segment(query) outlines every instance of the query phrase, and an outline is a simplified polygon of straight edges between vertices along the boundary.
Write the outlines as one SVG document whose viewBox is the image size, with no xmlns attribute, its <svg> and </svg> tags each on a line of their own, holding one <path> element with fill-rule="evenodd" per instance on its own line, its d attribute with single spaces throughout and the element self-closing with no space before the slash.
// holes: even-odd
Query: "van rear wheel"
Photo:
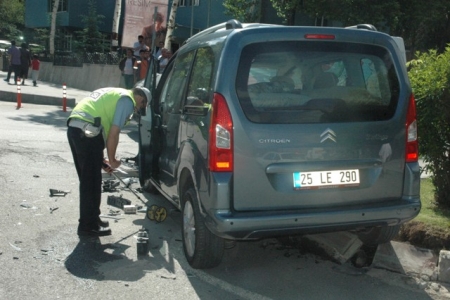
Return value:
<svg viewBox="0 0 450 300">
<path fill-rule="evenodd" d="M 397 225 L 393 226 L 374 227 L 358 233 L 358 237 L 365 245 L 370 246 L 375 246 L 379 244 L 383 244 L 391 241 L 397 235 L 400 230 L 401 225 Z"/>
<path fill-rule="evenodd" d="M 196 193 L 194 188 L 190 188 L 183 193 L 183 218 L 182 222 L 183 242 L 183 248 L 186 259 L 193 268 L 200 269 L 213 268 L 220 264 L 224 251 L 224 240 L 211 233 L 205 225 L 202 215 L 200 213 L 199 205 L 197 199 Z"/>
</svg>

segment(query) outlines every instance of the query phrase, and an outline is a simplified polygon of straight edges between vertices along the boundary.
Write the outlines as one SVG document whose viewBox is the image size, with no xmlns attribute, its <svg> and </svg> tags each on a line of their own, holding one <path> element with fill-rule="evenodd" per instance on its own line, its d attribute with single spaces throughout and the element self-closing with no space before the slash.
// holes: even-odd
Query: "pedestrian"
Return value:
<svg viewBox="0 0 450 300">
<path fill-rule="evenodd" d="M 13 39 L 13 41 L 11 41 L 11 46 L 8 51 L 10 67 L 10 68 L 7 75 L 7 77 L 3 80 L 9 83 L 10 77 L 11 77 L 11 73 L 14 72 L 14 81 L 16 85 L 17 83 L 17 79 L 19 78 L 21 70 L 21 54 L 20 49 L 16 47 L 16 43 Z"/>
<path fill-rule="evenodd" d="M 165 48 L 163 48 L 161 52 L 161 56 L 159 59 L 159 73 L 161 73 L 162 74 L 170 59 L 172 55 L 171 51 Z"/>
<path fill-rule="evenodd" d="M 68 126 L 67 135 L 79 180 L 79 191 L 80 203 L 79 222 L 77 232 L 79 236 L 104 236 L 112 234 L 107 221 L 103 221 L 100 217 L 100 212 L 102 181 L 102 169 L 110 174 L 122 164 L 116 157 L 116 152 L 119 141 L 119 135 L 123 127 L 130 119 L 133 113 L 145 108 L 150 97 L 150 93 L 148 89 L 141 87 L 136 87 L 130 90 L 119 88 L 105 88 L 93 91 L 90 95 L 79 102 L 73 110 L 67 121 Z M 103 154 L 106 148 L 106 155 Z"/>
<path fill-rule="evenodd" d="M 144 39 L 143 35 L 139 35 L 138 37 L 138 41 L 134 43 L 133 48 L 133 54 L 136 58 L 140 58 L 140 51 L 143 50 L 149 50 L 149 47 L 144 43 Z"/>
<path fill-rule="evenodd" d="M 20 55 L 21 63 L 21 69 L 20 76 L 22 79 L 22 85 L 25 85 L 25 79 L 29 78 L 28 77 L 28 71 L 30 67 L 31 63 L 31 54 L 29 50 L 27 48 L 27 44 L 22 42 L 20 50 L 21 56 Z"/>
<path fill-rule="evenodd" d="M 125 88 L 130 90 L 133 86 L 135 82 L 134 66 L 136 62 L 136 58 L 133 56 L 133 52 L 131 48 L 127 48 L 126 53 L 126 57 L 122 59 L 119 63 L 119 68 L 121 71 L 124 78 L 125 84 Z"/>
<path fill-rule="evenodd" d="M 140 80 L 145 79 L 150 63 L 150 51 L 146 50 L 141 50 L 140 53 L 140 60 L 137 60 L 135 66 L 137 80 Z"/>
<path fill-rule="evenodd" d="M 33 54 L 33 58 L 30 66 L 32 70 L 31 71 L 31 75 L 33 82 L 33 86 L 37 87 L 37 81 L 39 74 L 40 65 L 40 61 L 37 54 Z"/>
</svg>

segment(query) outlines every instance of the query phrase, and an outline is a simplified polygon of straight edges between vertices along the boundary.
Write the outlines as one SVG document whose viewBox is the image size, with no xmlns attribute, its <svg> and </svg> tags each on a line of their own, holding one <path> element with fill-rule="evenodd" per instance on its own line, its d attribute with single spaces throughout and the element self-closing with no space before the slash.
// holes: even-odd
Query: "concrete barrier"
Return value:
<svg viewBox="0 0 450 300">
<path fill-rule="evenodd" d="M 121 73 L 117 65 L 85 64 L 81 67 L 54 66 L 52 62 L 41 62 L 39 76 L 39 81 L 45 81 L 60 85 L 65 84 L 73 88 L 85 90 L 93 90 L 105 87 L 124 87 L 121 78 Z"/>
</svg>

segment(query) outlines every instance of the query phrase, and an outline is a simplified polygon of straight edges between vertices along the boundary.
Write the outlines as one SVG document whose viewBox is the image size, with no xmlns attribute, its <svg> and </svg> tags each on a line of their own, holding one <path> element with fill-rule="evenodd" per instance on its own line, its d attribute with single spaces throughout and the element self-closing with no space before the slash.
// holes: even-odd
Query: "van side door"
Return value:
<svg viewBox="0 0 450 300">
<path fill-rule="evenodd" d="M 186 87 L 191 68 L 194 55 L 194 51 L 179 54 L 171 66 L 171 69 L 165 71 L 170 73 L 163 84 L 159 100 L 161 117 L 161 153 L 158 161 L 159 169 L 159 183 L 162 191 L 172 198 L 176 193 L 176 162 L 178 155 L 180 146 L 179 137 L 180 120 L 182 107 L 186 93 Z"/>
</svg>

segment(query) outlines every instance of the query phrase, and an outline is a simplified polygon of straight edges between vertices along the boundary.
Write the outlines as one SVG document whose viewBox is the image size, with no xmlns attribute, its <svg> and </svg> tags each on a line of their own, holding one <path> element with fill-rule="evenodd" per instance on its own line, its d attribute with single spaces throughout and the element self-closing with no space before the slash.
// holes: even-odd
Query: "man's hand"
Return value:
<svg viewBox="0 0 450 300">
<path fill-rule="evenodd" d="M 120 167 L 121 163 L 121 161 L 114 159 L 112 162 L 110 159 L 109 165 L 110 165 L 112 169 L 116 169 Z"/>
<path fill-rule="evenodd" d="M 109 174 L 111 174 L 114 170 L 110 165 L 108 161 L 107 160 L 103 160 L 102 165 L 102 169 Z"/>
</svg>

